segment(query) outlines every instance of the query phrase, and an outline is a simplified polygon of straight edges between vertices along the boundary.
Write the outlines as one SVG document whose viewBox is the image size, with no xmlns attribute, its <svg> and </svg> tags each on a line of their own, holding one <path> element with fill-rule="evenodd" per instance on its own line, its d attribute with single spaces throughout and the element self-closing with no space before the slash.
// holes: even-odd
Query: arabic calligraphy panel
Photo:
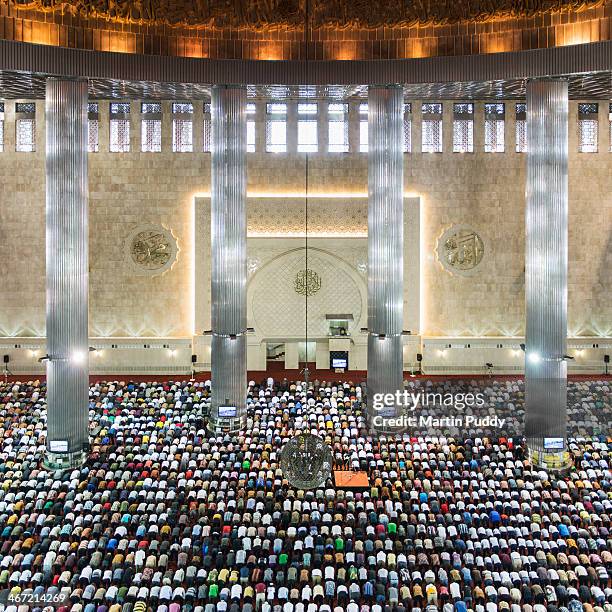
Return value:
<svg viewBox="0 0 612 612">
<path fill-rule="evenodd" d="M 125 240 L 124 251 L 125 261 L 137 275 L 156 276 L 162 274 L 172 267 L 177 257 L 178 251 L 177 241 L 170 230 L 158 225 L 141 225 L 134 229 Z"/>
<path fill-rule="evenodd" d="M 472 228 L 465 225 L 455 225 L 445 231 L 438 239 L 436 251 L 438 260 L 446 270 L 454 274 L 467 275 L 472 274 L 481 263 L 485 253 L 485 243 L 481 235 Z"/>
</svg>

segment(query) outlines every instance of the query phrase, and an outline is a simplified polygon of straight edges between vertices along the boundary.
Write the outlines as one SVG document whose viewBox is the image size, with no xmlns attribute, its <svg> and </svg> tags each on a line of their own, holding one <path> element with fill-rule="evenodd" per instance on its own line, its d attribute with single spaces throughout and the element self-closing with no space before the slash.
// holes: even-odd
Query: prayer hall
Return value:
<svg viewBox="0 0 612 612">
<path fill-rule="evenodd" d="M 612 612 L 612 0 L 0 0 L 0 612 Z"/>
</svg>

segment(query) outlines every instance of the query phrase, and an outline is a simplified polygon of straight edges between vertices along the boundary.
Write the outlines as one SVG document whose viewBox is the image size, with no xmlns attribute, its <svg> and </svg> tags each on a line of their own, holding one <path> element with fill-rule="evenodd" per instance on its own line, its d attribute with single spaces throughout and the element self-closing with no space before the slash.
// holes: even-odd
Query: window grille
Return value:
<svg viewBox="0 0 612 612">
<path fill-rule="evenodd" d="M 36 110 L 35 103 L 31 102 L 27 102 L 25 103 L 16 103 L 15 108 L 15 113 L 31 114 L 35 114 Z"/>
<path fill-rule="evenodd" d="M 109 147 L 111 152 L 124 153 L 129 152 L 130 148 L 130 103 L 111 103 L 109 116 L 110 120 L 110 138 Z"/>
<path fill-rule="evenodd" d="M 596 153 L 598 150 L 598 129 L 599 125 L 598 114 L 598 103 L 580 103 L 578 106 L 578 142 L 579 152 L 586 153 Z"/>
<path fill-rule="evenodd" d="M 268 103 L 266 106 L 266 151 L 274 153 L 284 153 L 287 149 L 287 105 L 284 103 Z"/>
<path fill-rule="evenodd" d="M 515 138 L 516 140 L 516 152 L 523 153 L 527 152 L 527 132 L 526 109 L 526 103 L 517 103 L 515 112 L 516 112 Z"/>
<path fill-rule="evenodd" d="M 403 149 L 405 153 L 410 153 L 412 149 L 411 131 L 412 121 L 412 103 L 404 103 L 404 111 L 403 126 L 404 138 Z"/>
<path fill-rule="evenodd" d="M 34 152 L 36 149 L 36 120 L 35 116 L 36 108 L 35 103 L 29 102 L 24 103 L 15 103 L 15 117 L 16 141 L 15 148 L 17 152 Z"/>
<path fill-rule="evenodd" d="M 505 105 L 502 103 L 489 103 L 484 106 L 485 112 L 485 142 L 484 146 L 487 153 L 502 153 L 505 149 Z"/>
<path fill-rule="evenodd" d="M 427 153 L 441 153 L 443 145 L 442 140 L 442 117 L 443 107 L 441 103 L 422 103 L 422 152 Z"/>
<path fill-rule="evenodd" d="M 330 103 L 328 106 L 328 152 L 348 152 L 349 148 L 348 104 L 344 103 Z"/>
<path fill-rule="evenodd" d="M 474 106 L 472 103 L 455 103 L 453 107 L 453 152 L 465 153 L 469 152 L 473 152 Z"/>
<path fill-rule="evenodd" d="M 88 152 L 94 153 L 99 151 L 99 104 L 96 102 L 92 103 L 88 103 Z"/>
<path fill-rule="evenodd" d="M 0 102 L 0 152 L 4 152 L 4 102 Z"/>
<path fill-rule="evenodd" d="M 193 104 L 188 102 L 175 102 L 172 104 L 173 122 L 173 152 L 193 152 Z"/>
<path fill-rule="evenodd" d="M 161 152 L 162 144 L 161 140 L 162 124 L 162 108 L 161 103 L 157 103 L 143 102 L 141 106 L 141 150 L 144 152 Z"/>
<path fill-rule="evenodd" d="M 256 115 L 257 109 L 255 103 L 247 103 L 246 109 L 247 119 L 247 152 L 256 152 Z"/>
<path fill-rule="evenodd" d="M 318 148 L 318 107 L 317 103 L 298 103 L 298 120 L 297 125 L 298 135 L 297 152 L 317 152 Z"/>
</svg>

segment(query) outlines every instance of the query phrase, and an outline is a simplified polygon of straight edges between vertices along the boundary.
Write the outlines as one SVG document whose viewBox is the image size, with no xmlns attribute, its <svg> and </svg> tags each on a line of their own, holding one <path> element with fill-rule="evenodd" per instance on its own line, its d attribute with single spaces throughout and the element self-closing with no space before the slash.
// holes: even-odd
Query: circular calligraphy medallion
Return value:
<svg viewBox="0 0 612 612">
<path fill-rule="evenodd" d="M 128 237 L 125 245 L 127 261 L 136 273 L 154 276 L 163 273 L 171 267 L 176 259 L 178 250 L 176 240 L 170 231 L 161 226 L 139 226 Z"/>
<path fill-rule="evenodd" d="M 294 281 L 294 288 L 296 293 L 309 297 L 317 293 L 321 288 L 321 277 L 314 270 L 308 269 L 298 271 Z"/>
<path fill-rule="evenodd" d="M 466 274 L 470 274 L 474 269 L 478 267 L 482 260 L 485 252 L 485 244 L 483 238 L 475 231 L 471 227 L 461 225 L 459 226 L 453 226 L 442 234 L 437 243 L 437 257 L 441 264 L 451 273 Z"/>
</svg>

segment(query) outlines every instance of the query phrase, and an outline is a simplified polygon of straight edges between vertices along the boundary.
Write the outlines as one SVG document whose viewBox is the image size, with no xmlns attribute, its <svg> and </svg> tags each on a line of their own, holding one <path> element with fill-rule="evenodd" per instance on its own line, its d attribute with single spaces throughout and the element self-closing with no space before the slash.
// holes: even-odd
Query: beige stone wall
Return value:
<svg viewBox="0 0 612 612">
<path fill-rule="evenodd" d="M 506 103 L 505 153 L 484 153 L 482 127 L 474 130 L 474 153 L 452 153 L 452 104 L 444 104 L 442 154 L 413 154 L 407 165 L 406 189 L 423 194 L 423 226 L 425 335 L 439 336 L 515 336 L 523 333 L 524 306 L 524 228 L 525 155 L 515 153 L 514 126 L 512 119 L 514 104 Z M 467 277 L 447 272 L 437 258 L 437 241 L 446 229 L 459 224 L 468 225 L 484 239 L 486 253 L 474 274 Z M 414 104 L 413 124 L 420 125 L 419 104 Z M 481 105 L 476 106 L 476 126 L 482 120 Z M 420 140 L 418 132 L 413 147 L 420 151 Z"/>
<path fill-rule="evenodd" d="M 90 316 L 92 336 L 136 336 L 191 337 L 193 330 L 193 276 L 198 273 L 193 261 L 193 196 L 209 191 L 210 155 L 206 153 L 172 154 L 169 105 L 165 104 L 162 153 L 140 153 L 139 114 L 133 113 L 132 153 L 108 153 L 108 121 L 101 103 L 100 153 L 90 154 L 90 200 L 91 282 Z M 514 104 L 507 103 L 506 154 L 452 154 L 452 103 L 445 103 L 444 154 L 421 154 L 419 104 L 413 103 L 412 153 L 406 156 L 405 190 L 422 196 L 423 218 L 424 336 L 522 335 L 524 314 L 524 201 L 525 155 L 514 153 Z M 13 101 L 6 101 L 5 145 L 0 157 L 0 257 L 3 266 L 0 296 L 0 336 L 44 336 L 44 107 L 39 102 L 37 153 L 14 153 Z M 600 145 L 598 154 L 576 153 L 576 105 L 572 102 L 570 130 L 570 212 L 569 335 L 612 335 L 611 269 L 612 174 L 607 103 L 600 105 Z M 162 276 L 137 276 L 124 261 L 124 240 L 140 224 L 162 224 L 174 234 L 180 251 L 175 265 Z M 367 155 L 357 153 L 354 140 L 349 154 L 311 154 L 308 161 L 309 193 L 367 192 Z M 248 181 L 250 193 L 302 193 L 305 186 L 305 156 L 258 153 L 249 154 Z M 435 258 L 436 241 L 446 228 L 455 224 L 469 224 L 485 238 L 486 253 L 476 273 L 469 277 L 450 275 Z M 356 211 L 348 207 L 344 218 L 335 217 L 329 222 L 361 232 L 368 226 L 363 206 Z M 482 151 L 482 107 L 477 105 L 475 148 Z M 194 126 L 196 149 L 201 148 L 201 123 Z M 266 211 L 282 218 L 286 213 L 279 198 L 277 211 Z M 263 125 L 258 126 L 258 151 L 263 150 Z M 325 125 L 319 143 L 324 145 Z"/>
<path fill-rule="evenodd" d="M 15 139 L 14 102 L 5 102 L 4 125 L 4 150 L 0 155 L 0 260 L 2 267 L 0 274 L 0 336 L 38 336 L 45 334 L 45 177 L 44 172 L 45 158 L 44 121 L 37 121 L 36 148 L 35 153 L 15 152 Z M 44 103 L 37 102 L 36 117 L 44 117 Z"/>
<path fill-rule="evenodd" d="M 469 154 L 452 153 L 452 106 L 446 103 L 444 111 L 444 154 L 412 154 L 407 161 L 406 189 L 423 195 L 424 223 L 425 334 L 448 336 L 517 336 L 524 333 L 524 189 L 526 174 L 526 155 L 515 152 L 515 126 L 512 105 L 506 103 L 506 152 L 502 154 L 487 154 L 480 152 Z M 568 328 L 569 336 L 610 336 L 612 332 L 612 304 L 609 298 L 612 290 L 612 158 L 607 104 L 600 104 L 599 151 L 593 154 L 577 152 L 577 102 L 570 102 L 569 237 Z M 466 223 L 484 236 L 487 249 L 477 274 L 469 277 L 451 276 L 436 260 L 435 251 L 437 238 L 449 225 Z M 482 150 L 483 130 L 475 129 L 475 150 Z M 413 146 L 420 149 L 419 134 L 413 131 Z M 476 106 L 476 126 L 482 107 Z M 418 125 L 419 117 L 415 114 L 413 122 Z"/>
<path fill-rule="evenodd" d="M 568 327 L 570 335 L 580 336 L 587 335 L 612 337 L 612 157 L 610 137 L 611 129 L 608 114 L 608 102 L 599 109 L 599 150 L 597 154 L 573 153 L 570 162 L 569 200 L 569 244 Z M 577 148 L 577 130 L 574 124 L 569 130 L 570 150 L 575 152 Z M 570 113 L 574 118 L 577 113 L 577 103 L 570 103 Z"/>
</svg>

